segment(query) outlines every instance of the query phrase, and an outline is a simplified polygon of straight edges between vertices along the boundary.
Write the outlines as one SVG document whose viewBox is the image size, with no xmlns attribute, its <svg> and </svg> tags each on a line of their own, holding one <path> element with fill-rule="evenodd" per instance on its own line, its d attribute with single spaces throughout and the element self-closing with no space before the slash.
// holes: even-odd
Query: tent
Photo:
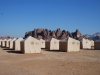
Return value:
<svg viewBox="0 0 100 75">
<path fill-rule="evenodd" d="M 2 39 L 0 39 L 0 47 L 1 45 Z"/>
<path fill-rule="evenodd" d="M 17 40 L 13 41 L 13 46 L 15 51 L 20 51 L 21 50 L 20 47 L 20 42 L 24 39 L 22 38 L 18 38 Z"/>
<path fill-rule="evenodd" d="M 13 40 L 12 39 L 8 39 L 6 42 L 6 47 L 9 47 L 9 41 Z"/>
<path fill-rule="evenodd" d="M 29 37 L 25 39 L 22 41 L 21 42 L 21 49 L 22 53 L 25 53 L 23 54 L 28 53 L 40 53 L 41 52 L 41 48 L 40 41 L 30 36 Z"/>
<path fill-rule="evenodd" d="M 91 49 L 94 49 L 94 42 L 95 41 L 91 40 Z"/>
<path fill-rule="evenodd" d="M 45 48 L 45 40 L 41 39 L 40 40 L 41 48 Z"/>
<path fill-rule="evenodd" d="M 87 49 L 91 49 L 91 41 L 87 39 Z"/>
<path fill-rule="evenodd" d="M 81 42 L 80 40 L 81 46 L 80 44 L 81 49 L 91 49 L 91 41 L 87 39 L 82 38 Z"/>
<path fill-rule="evenodd" d="M 6 46 L 6 43 L 7 39 L 5 39 L 1 41 L 1 46 L 4 47 Z"/>
<path fill-rule="evenodd" d="M 13 42 L 14 41 L 17 39 L 15 38 L 10 41 L 9 42 L 9 48 L 12 49 L 13 49 L 13 45 L 14 47 Z"/>
<path fill-rule="evenodd" d="M 100 40 L 96 41 L 94 41 L 94 49 L 99 50 L 100 50 Z"/>
<path fill-rule="evenodd" d="M 69 37 L 65 39 L 64 39 L 59 42 L 59 49 L 60 51 L 69 52 L 75 52 L 80 51 L 80 42 L 79 41 L 74 39 L 70 37 Z"/>
<path fill-rule="evenodd" d="M 55 39 L 56 38 L 51 38 L 51 39 L 46 41 L 45 44 L 46 42 L 45 46 L 46 44 L 46 49 L 53 50 L 59 50 L 59 40 Z"/>
</svg>

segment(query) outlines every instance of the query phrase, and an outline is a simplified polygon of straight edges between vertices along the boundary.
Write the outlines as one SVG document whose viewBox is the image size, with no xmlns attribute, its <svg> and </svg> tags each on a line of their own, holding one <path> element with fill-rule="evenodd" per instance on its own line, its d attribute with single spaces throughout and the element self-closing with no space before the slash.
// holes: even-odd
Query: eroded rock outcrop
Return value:
<svg viewBox="0 0 100 75">
<path fill-rule="evenodd" d="M 26 37 L 31 36 L 38 39 L 42 39 L 47 40 L 51 38 L 55 38 L 61 40 L 59 39 L 64 39 L 68 37 L 68 36 L 78 40 L 81 38 L 82 38 L 82 36 L 78 29 L 76 29 L 76 31 L 71 33 L 68 31 L 64 30 L 60 31 L 62 30 L 59 28 L 56 30 L 51 31 L 51 30 L 39 28 L 37 29 L 32 30 L 34 31 L 30 31 L 26 32 L 24 38 L 28 38 Z"/>
</svg>

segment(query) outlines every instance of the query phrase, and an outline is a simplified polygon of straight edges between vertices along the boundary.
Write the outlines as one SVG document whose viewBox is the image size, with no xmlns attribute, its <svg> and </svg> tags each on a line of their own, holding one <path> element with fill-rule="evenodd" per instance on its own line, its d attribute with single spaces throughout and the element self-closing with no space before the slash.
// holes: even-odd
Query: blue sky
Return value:
<svg viewBox="0 0 100 75">
<path fill-rule="evenodd" d="M 47 28 L 52 30 L 56 30 L 57 28 L 61 28 L 61 30 L 67 30 L 71 32 L 74 32 L 77 28 L 83 34 L 93 34 L 97 32 L 100 32 L 100 0 L 0 0 L 0 36 L 4 36 L 8 35 L 16 37 L 23 37 L 25 33 L 25 32 L 33 30 L 35 28 Z"/>
</svg>

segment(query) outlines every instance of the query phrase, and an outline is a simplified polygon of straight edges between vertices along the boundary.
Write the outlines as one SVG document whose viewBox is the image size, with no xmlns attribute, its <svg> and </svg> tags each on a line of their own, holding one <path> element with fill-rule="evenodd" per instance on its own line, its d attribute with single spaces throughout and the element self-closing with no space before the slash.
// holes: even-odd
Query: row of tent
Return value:
<svg viewBox="0 0 100 75">
<path fill-rule="evenodd" d="M 75 52 L 80 51 L 80 47 L 82 49 L 94 49 L 94 45 L 97 49 L 100 49 L 99 44 L 98 46 L 98 42 L 94 42 L 93 40 L 84 39 L 83 37 L 83 39 L 79 41 L 69 37 L 65 39 L 61 40 L 56 40 L 58 39 L 53 38 L 49 40 L 46 40 L 46 41 L 42 39 L 38 40 L 30 36 L 29 37 L 25 39 L 21 38 L 15 39 L 16 38 L 12 39 L 3 39 L 5 40 L 0 39 L 0 46 L 3 47 L 11 49 L 14 49 L 16 51 L 21 51 L 23 53 L 41 53 L 41 48 L 45 48 L 49 50 L 58 50 L 66 52 Z"/>
</svg>

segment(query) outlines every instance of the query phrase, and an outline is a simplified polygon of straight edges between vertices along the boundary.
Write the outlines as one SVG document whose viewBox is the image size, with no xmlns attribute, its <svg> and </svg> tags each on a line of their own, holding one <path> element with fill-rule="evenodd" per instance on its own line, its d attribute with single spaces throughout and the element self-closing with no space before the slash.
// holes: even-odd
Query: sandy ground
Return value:
<svg viewBox="0 0 100 75">
<path fill-rule="evenodd" d="M 79 52 L 73 52 L 69 53 L 56 51 L 47 51 L 42 49 L 42 53 L 38 54 L 21 54 L 20 52 L 16 52 L 13 50 L 8 50 L 1 48 L 0 49 L 0 75 L 100 75 L 100 50 L 82 50 Z"/>
</svg>

